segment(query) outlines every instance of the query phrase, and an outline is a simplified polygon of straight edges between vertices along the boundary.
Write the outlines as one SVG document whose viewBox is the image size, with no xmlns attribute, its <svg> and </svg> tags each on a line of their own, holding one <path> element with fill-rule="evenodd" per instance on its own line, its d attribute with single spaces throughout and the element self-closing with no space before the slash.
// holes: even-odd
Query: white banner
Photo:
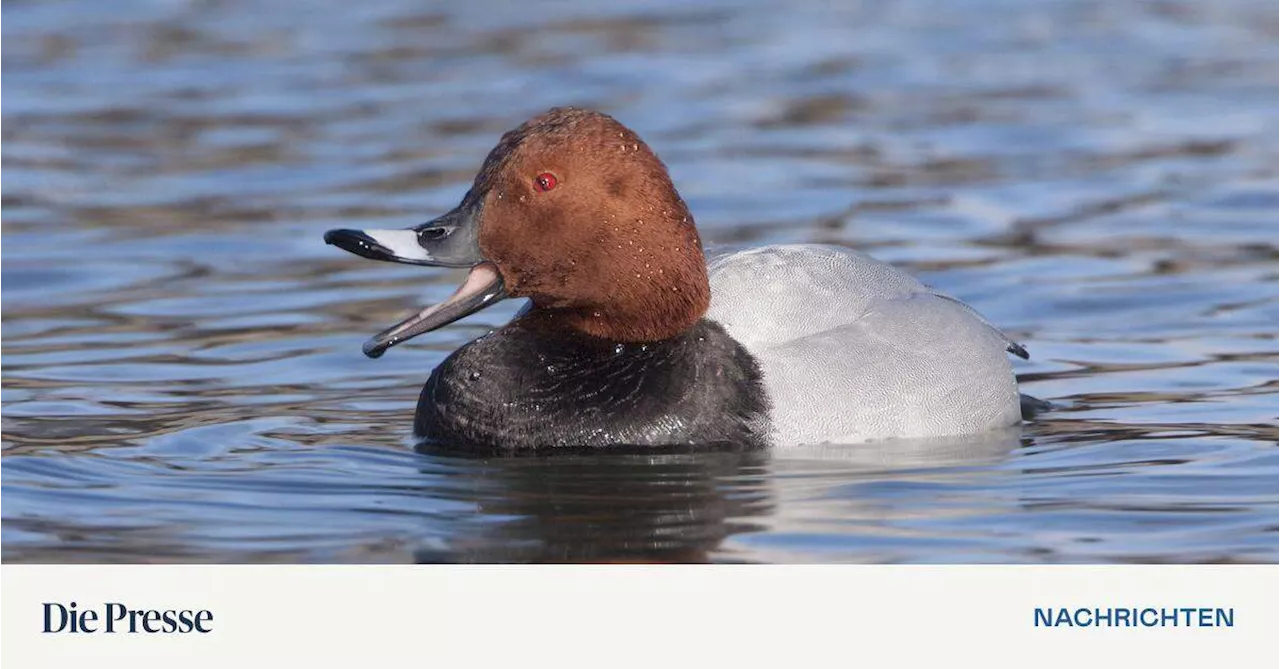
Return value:
<svg viewBox="0 0 1280 669">
<path fill-rule="evenodd" d="M 390 660 L 442 667 L 494 666 L 601 667 L 756 667 L 972 665 L 1023 669 L 1116 667 L 1278 667 L 1280 569 L 1276 566 L 647 566 L 4 566 L 2 573 L 4 667 L 158 667 L 359 666 Z"/>
</svg>

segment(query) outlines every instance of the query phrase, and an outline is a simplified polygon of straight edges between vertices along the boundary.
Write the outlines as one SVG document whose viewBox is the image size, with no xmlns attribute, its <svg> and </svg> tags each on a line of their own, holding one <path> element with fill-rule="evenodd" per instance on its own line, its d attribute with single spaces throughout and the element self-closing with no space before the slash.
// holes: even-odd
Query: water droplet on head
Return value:
<svg viewBox="0 0 1280 669">
<path fill-rule="evenodd" d="M 614 354 L 622 354 L 625 350 L 625 346 L 620 343 L 615 345 L 614 350 Z"/>
</svg>

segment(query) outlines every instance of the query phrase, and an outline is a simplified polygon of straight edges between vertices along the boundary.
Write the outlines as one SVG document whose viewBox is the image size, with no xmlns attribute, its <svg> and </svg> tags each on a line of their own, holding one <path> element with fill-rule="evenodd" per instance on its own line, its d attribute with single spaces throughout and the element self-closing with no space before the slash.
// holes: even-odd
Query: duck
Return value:
<svg viewBox="0 0 1280 669">
<path fill-rule="evenodd" d="M 455 293 L 372 336 L 362 348 L 373 359 L 388 349 L 512 297 L 529 300 L 511 321 L 452 352 L 432 371 L 419 396 L 413 424 L 414 439 L 462 450 L 521 453 L 559 449 L 776 448 L 807 444 L 853 444 L 897 438 L 933 438 L 982 433 L 1021 424 L 1022 402 L 1009 354 L 1026 359 L 1028 352 L 964 302 L 929 287 L 895 266 L 847 247 L 816 244 L 771 245 L 707 258 L 692 215 L 662 161 L 637 134 L 610 115 L 589 109 L 557 106 L 505 133 L 486 157 L 459 206 L 431 221 L 406 229 L 338 229 L 326 231 L 324 241 L 367 259 L 468 271 Z"/>
</svg>

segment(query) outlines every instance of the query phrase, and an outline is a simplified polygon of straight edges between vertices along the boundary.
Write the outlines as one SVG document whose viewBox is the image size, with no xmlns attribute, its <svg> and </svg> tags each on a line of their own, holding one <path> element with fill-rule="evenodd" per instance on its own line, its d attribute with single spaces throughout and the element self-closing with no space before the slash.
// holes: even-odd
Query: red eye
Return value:
<svg viewBox="0 0 1280 669">
<path fill-rule="evenodd" d="M 554 189 L 557 185 L 558 181 L 554 175 L 550 173 L 542 173 L 535 178 L 534 183 L 537 190 L 545 192 Z"/>
</svg>

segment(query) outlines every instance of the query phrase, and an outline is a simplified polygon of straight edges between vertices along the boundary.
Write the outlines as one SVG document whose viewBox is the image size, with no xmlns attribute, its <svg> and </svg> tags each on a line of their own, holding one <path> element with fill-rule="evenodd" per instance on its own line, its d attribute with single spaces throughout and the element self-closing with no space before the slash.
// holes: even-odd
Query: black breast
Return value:
<svg viewBox="0 0 1280 669">
<path fill-rule="evenodd" d="M 757 448 L 765 445 L 769 409 L 756 360 L 718 325 L 705 319 L 677 338 L 649 344 L 620 344 L 569 331 L 547 329 L 524 317 L 457 350 L 433 371 L 419 398 L 414 433 L 436 449 L 503 452 L 548 449 L 689 447 L 694 448 Z"/>
</svg>

